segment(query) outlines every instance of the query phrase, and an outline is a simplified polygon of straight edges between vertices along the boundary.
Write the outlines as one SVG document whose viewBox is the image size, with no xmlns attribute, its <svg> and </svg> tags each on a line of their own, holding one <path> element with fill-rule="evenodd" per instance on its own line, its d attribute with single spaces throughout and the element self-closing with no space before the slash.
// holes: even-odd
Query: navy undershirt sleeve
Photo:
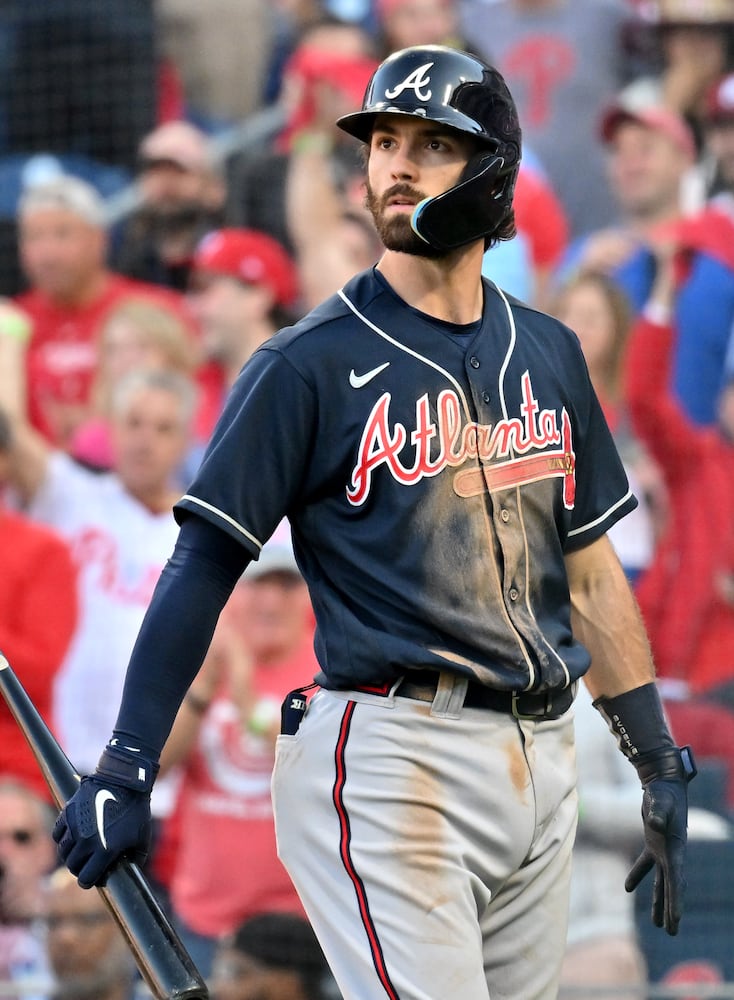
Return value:
<svg viewBox="0 0 734 1000">
<path fill-rule="evenodd" d="M 150 759 L 157 760 L 169 734 L 179 707 L 207 652 L 220 612 L 251 558 L 249 552 L 218 527 L 195 515 L 189 515 L 183 521 L 174 550 L 162 572 L 140 630 L 130 659 L 114 735 L 123 743 L 137 747 Z"/>
</svg>

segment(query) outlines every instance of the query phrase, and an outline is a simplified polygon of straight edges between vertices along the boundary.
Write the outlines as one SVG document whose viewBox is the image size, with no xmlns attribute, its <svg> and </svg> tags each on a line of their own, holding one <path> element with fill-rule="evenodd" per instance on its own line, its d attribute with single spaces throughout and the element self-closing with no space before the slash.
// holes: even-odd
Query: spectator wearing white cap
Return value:
<svg viewBox="0 0 734 1000">
<path fill-rule="evenodd" d="M 253 229 L 226 228 L 207 233 L 193 254 L 189 291 L 190 307 L 201 333 L 201 345 L 206 359 L 199 380 L 203 395 L 199 431 L 206 438 L 220 413 L 225 395 L 249 356 L 282 326 L 293 320 L 299 299 L 298 273 L 295 263 L 280 243 L 268 234 Z"/>
<path fill-rule="evenodd" d="M 138 206 L 117 237 L 113 258 L 116 269 L 129 276 L 182 291 L 186 289 L 194 247 L 205 233 L 221 224 L 227 186 L 216 162 L 209 136 L 191 123 L 179 120 L 162 124 L 145 136 L 140 144 L 137 171 Z"/>
<path fill-rule="evenodd" d="M 94 187 L 81 179 L 67 175 L 59 175 L 26 188 L 18 203 L 19 258 L 29 289 L 15 298 L 30 320 L 27 359 L 28 415 L 34 427 L 52 444 L 67 449 L 77 427 L 86 416 L 96 361 L 95 345 L 98 328 L 109 310 L 130 294 L 164 296 L 181 308 L 181 297 L 114 273 L 107 265 L 108 244 L 104 203 Z"/>
</svg>

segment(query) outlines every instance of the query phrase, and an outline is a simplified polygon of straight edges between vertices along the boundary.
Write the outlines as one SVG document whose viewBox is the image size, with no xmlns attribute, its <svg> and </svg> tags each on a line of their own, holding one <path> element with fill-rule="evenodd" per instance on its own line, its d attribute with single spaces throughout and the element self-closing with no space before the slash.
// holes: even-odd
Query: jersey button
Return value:
<svg viewBox="0 0 734 1000">
<path fill-rule="evenodd" d="M 470 364 L 474 369 L 478 369 L 480 367 L 480 363 L 479 359 L 475 356 L 470 357 Z"/>
<path fill-rule="evenodd" d="M 512 601 L 516 601 L 519 596 L 519 591 L 514 587 L 509 590 L 509 596 Z"/>
<path fill-rule="evenodd" d="M 509 521 L 510 517 L 510 512 L 506 509 L 502 509 L 501 511 L 501 515 L 500 515 L 503 522 L 507 523 Z"/>
<path fill-rule="evenodd" d="M 482 398 L 484 402 L 488 404 L 490 401 L 490 394 L 486 391 L 482 393 Z"/>
</svg>

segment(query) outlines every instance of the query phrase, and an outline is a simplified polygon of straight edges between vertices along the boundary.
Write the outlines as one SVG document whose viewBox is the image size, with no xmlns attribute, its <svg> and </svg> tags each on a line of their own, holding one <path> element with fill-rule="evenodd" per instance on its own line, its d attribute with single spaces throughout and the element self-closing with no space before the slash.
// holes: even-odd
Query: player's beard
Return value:
<svg viewBox="0 0 734 1000">
<path fill-rule="evenodd" d="M 427 243 L 414 232 L 410 224 L 410 216 L 406 213 L 396 213 L 388 217 L 385 212 L 389 199 L 398 196 L 408 197 L 415 200 L 416 204 L 426 196 L 405 184 L 396 184 L 382 195 L 378 197 L 367 180 L 366 187 L 365 203 L 372 216 L 378 234 L 383 244 L 388 250 L 431 259 L 437 259 L 445 255 L 445 251 L 438 250 Z"/>
</svg>

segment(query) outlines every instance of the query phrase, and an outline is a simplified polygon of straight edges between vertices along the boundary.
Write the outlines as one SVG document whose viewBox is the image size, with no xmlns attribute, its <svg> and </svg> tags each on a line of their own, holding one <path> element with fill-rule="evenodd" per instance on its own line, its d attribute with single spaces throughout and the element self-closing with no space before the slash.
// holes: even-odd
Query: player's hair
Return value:
<svg viewBox="0 0 734 1000">
<path fill-rule="evenodd" d="M 142 389 L 155 389 L 165 391 L 176 397 L 180 405 L 182 424 L 189 425 L 193 419 L 197 402 L 197 390 L 192 380 L 181 373 L 169 370 L 153 369 L 136 369 L 123 376 L 113 389 L 111 399 L 111 413 L 118 416 L 124 412 L 133 396 Z"/>
</svg>

